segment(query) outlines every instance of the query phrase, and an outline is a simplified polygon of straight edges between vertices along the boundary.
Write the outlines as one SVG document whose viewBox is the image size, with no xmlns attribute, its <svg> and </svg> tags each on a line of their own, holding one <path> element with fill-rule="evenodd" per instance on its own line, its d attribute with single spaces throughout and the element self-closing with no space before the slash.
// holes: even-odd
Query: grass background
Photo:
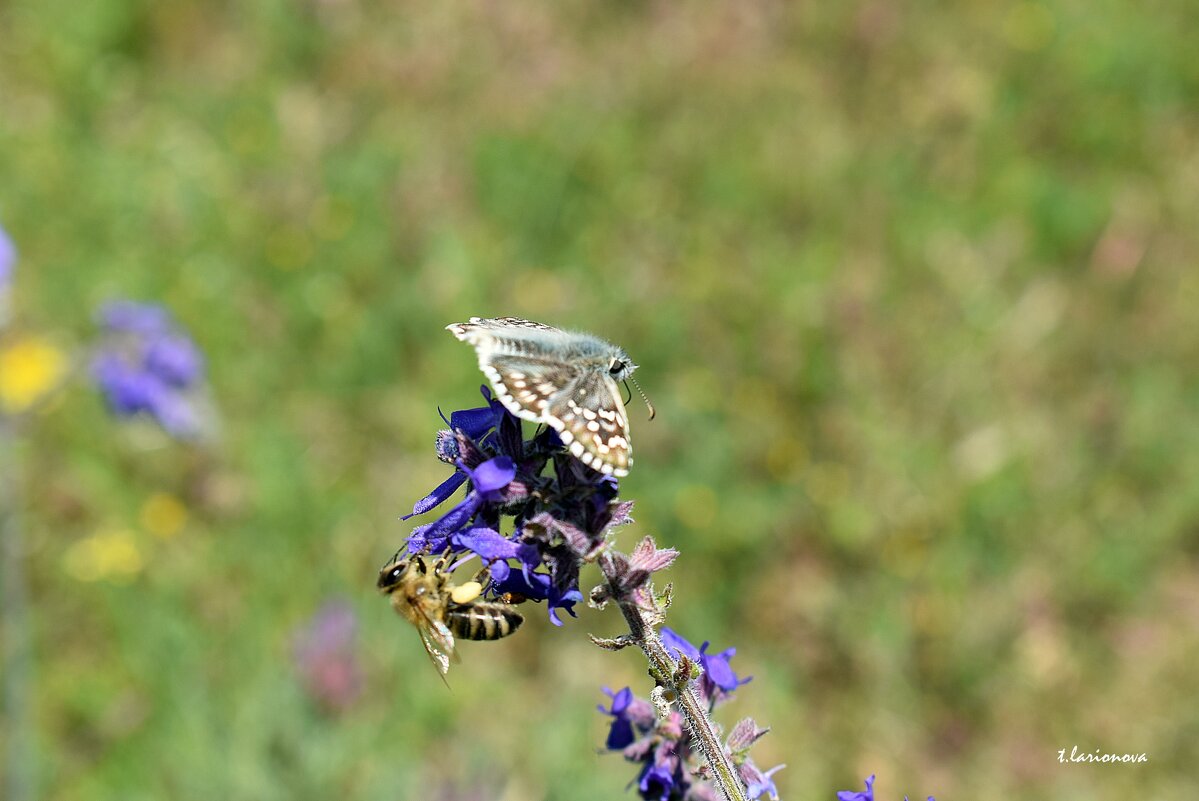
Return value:
<svg viewBox="0 0 1199 801">
<path fill-rule="evenodd" d="M 646 532 L 681 550 L 672 625 L 693 640 L 740 648 L 734 666 L 755 676 L 721 720 L 752 714 L 774 730 L 756 749 L 759 765 L 789 764 L 777 778 L 785 799 L 828 799 L 876 771 L 881 799 L 1177 799 L 1194 792 L 1199 751 L 1199 484 L 1199 228 L 1199 10 L 1192 2 L 758 2 L 362 3 L 351 0 L 200 2 L 9 0 L 0 10 L 0 219 L 23 253 L 15 296 L 20 325 L 79 345 L 92 337 L 95 304 L 119 296 L 166 302 L 205 348 L 223 433 L 207 450 L 171 444 L 148 429 L 112 426 L 95 395 L 72 390 L 37 418 L 21 451 L 35 652 L 34 729 L 4 735 L 32 739 L 44 799 L 606 799 L 624 796 L 630 768 L 600 749 L 599 685 L 649 687 L 636 655 L 598 652 L 584 634 L 616 632 L 615 614 L 589 611 L 555 631 L 538 611 L 515 639 L 467 646 L 445 692 L 409 630 L 373 591 L 375 572 L 410 529 L 396 518 L 446 474 L 431 452 L 437 409 L 473 405 L 480 380 L 471 352 L 441 328 L 472 315 L 521 315 L 606 336 L 629 350 L 660 413 L 652 424 L 631 405 L 637 465 L 621 489 L 639 505 L 624 547 Z M 296 679 L 293 634 L 330 597 L 356 609 L 365 694 L 343 713 L 321 712 Z M 64 555 L 85 538 L 116 529 L 134 541 L 141 563 L 121 577 L 81 581 Z M 1057 751 L 1147 753 L 1143 765 L 1058 765 Z M 183 505 L 170 527 L 154 521 L 164 499 Z"/>
</svg>

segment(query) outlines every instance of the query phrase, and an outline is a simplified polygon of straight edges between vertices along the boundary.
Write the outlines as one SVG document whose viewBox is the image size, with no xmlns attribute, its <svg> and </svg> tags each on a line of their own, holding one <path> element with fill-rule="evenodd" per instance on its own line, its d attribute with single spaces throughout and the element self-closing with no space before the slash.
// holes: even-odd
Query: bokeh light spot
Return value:
<svg viewBox="0 0 1199 801">
<path fill-rule="evenodd" d="M 145 500 L 140 511 L 140 520 L 143 527 L 152 534 L 163 539 L 170 539 L 177 535 L 185 525 L 188 519 L 188 512 L 185 505 L 172 495 L 165 493 L 154 493 Z"/>
</svg>

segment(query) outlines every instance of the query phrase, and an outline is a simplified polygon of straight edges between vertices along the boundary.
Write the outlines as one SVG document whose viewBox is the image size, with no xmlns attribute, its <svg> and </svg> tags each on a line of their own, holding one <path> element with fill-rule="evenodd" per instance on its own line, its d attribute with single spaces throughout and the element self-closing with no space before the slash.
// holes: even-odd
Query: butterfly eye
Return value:
<svg viewBox="0 0 1199 801">
<path fill-rule="evenodd" d="M 613 376 L 619 376 L 626 368 L 625 363 L 619 359 L 614 358 L 611 363 L 609 369 L 609 374 Z"/>
</svg>

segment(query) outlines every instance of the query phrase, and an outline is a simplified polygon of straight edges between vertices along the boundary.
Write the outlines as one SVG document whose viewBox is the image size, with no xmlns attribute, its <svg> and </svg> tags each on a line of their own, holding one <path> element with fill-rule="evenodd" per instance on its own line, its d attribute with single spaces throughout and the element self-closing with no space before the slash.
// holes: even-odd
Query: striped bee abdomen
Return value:
<svg viewBox="0 0 1199 801">
<path fill-rule="evenodd" d="M 501 603 L 483 602 L 459 605 L 451 605 L 447 610 L 445 618 L 446 625 L 455 636 L 464 640 L 483 641 L 500 639 L 514 633 L 523 622 L 523 616 L 509 606 Z"/>
</svg>

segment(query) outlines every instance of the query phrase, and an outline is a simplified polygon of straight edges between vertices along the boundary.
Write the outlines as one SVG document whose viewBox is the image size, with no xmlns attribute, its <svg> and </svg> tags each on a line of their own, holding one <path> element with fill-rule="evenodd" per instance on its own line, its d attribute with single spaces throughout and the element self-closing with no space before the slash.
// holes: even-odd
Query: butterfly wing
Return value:
<svg viewBox="0 0 1199 801">
<path fill-rule="evenodd" d="M 480 366 L 497 393 L 497 398 L 514 415 L 535 422 L 550 422 L 546 417 L 552 401 L 566 388 L 577 382 L 580 376 L 579 370 L 570 364 L 525 356 L 514 356 L 491 353 L 485 358 L 480 355 Z"/>
<path fill-rule="evenodd" d="M 537 336 L 537 332 L 545 332 L 561 333 L 560 329 L 530 320 L 513 317 L 489 318 L 471 317 L 468 322 L 451 324 L 446 327 L 460 340 L 467 341 L 476 347 L 485 346 L 489 347 L 509 341 L 518 342 L 522 340 Z"/>
<path fill-rule="evenodd" d="M 498 400 L 515 416 L 535 422 L 546 422 L 545 413 L 551 398 L 575 380 L 579 374 L 578 367 L 563 359 L 560 353 L 562 332 L 556 328 L 520 318 L 473 318 L 468 322 L 446 326 L 457 338 L 475 347 L 480 367 L 496 391 Z"/>
<path fill-rule="evenodd" d="M 562 356 L 566 338 L 574 336 L 553 327 L 520 318 L 475 318 L 467 322 L 446 326 L 456 337 L 473 345 L 477 353 L 480 367 L 496 391 L 498 400 L 513 414 L 523 419 L 547 424 L 556 430 L 573 455 L 595 470 L 625 476 L 631 463 L 627 417 L 617 384 L 605 371 L 606 361 L 570 361 Z"/>
<path fill-rule="evenodd" d="M 631 460 L 631 450 L 627 416 L 617 383 L 603 371 L 586 371 L 551 399 L 545 414 L 545 421 L 555 429 L 572 454 L 593 469 L 619 476 L 627 475 Z"/>
</svg>

